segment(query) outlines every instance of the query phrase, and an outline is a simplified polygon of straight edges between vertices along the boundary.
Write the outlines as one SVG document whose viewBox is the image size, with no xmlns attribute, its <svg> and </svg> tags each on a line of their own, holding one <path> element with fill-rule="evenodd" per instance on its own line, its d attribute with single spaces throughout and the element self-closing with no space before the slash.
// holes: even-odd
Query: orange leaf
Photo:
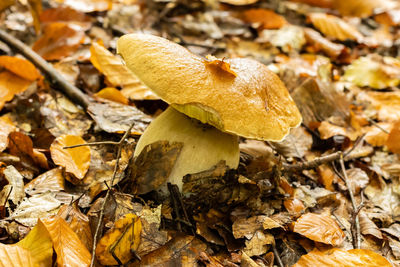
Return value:
<svg viewBox="0 0 400 267">
<path fill-rule="evenodd" d="M 54 22 L 65 22 L 69 21 L 82 22 L 90 22 L 90 17 L 83 13 L 69 7 L 65 7 L 61 6 L 60 7 L 47 9 L 41 13 L 40 17 L 40 21 L 45 23 Z"/>
<path fill-rule="evenodd" d="M 386 142 L 386 145 L 391 152 L 395 153 L 400 154 L 400 121 L 399 121 L 395 123 L 392 129 L 389 134 L 388 138 Z"/>
<path fill-rule="evenodd" d="M 96 255 L 100 263 L 104 265 L 114 265 L 118 264 L 113 255 L 113 254 L 124 264 L 130 260 L 133 256 L 130 250 L 136 250 L 140 243 L 140 236 L 142 225 L 140 219 L 136 215 L 132 214 L 127 214 L 114 223 L 114 227 L 107 232 L 100 240 L 96 248 Z"/>
<path fill-rule="evenodd" d="M 89 266 L 91 259 L 91 254 L 85 246 L 80 240 L 76 233 L 74 232 L 62 218 L 56 216 L 51 218 L 43 219 L 42 221 L 49 233 L 53 242 L 53 246 L 55 251 L 57 255 L 57 262 L 58 266 Z"/>
<path fill-rule="evenodd" d="M 239 6 L 244 5 L 248 5 L 258 2 L 258 0 L 219 0 L 220 2 L 229 4 Z"/>
<path fill-rule="evenodd" d="M 302 201 L 296 198 L 289 198 L 291 199 L 286 199 L 284 202 L 284 206 L 286 209 L 290 214 L 298 214 L 304 211 L 305 209 L 305 207 Z"/>
<path fill-rule="evenodd" d="M 392 265 L 382 256 L 376 253 L 369 250 L 363 249 L 354 249 L 347 251 L 335 248 L 324 251 L 320 251 L 315 249 L 307 254 L 302 256 L 300 259 L 293 267 L 300 267 L 319 266 L 334 267 L 338 266 L 345 267 L 377 267 L 375 266 L 384 267 L 391 267 Z"/>
<path fill-rule="evenodd" d="M 105 88 L 93 95 L 95 96 L 112 101 L 127 105 L 129 102 L 129 101 L 119 90 L 115 88 L 114 88 L 109 87 Z"/>
<path fill-rule="evenodd" d="M 69 24 L 61 22 L 57 22 L 46 25 L 44 29 L 44 33 L 34 44 L 32 48 L 46 60 L 59 60 L 65 57 L 73 54 L 78 49 L 80 45 L 83 41 L 85 36 L 83 29 L 79 26 L 71 23 Z"/>
<path fill-rule="evenodd" d="M 261 9 L 250 9 L 243 12 L 243 20 L 248 23 L 259 23 L 261 29 L 278 29 L 285 25 L 287 23 L 285 19 L 285 18 L 271 10 L 267 9 L 263 9 L 259 8 Z"/>
<path fill-rule="evenodd" d="M 0 56 L 0 66 L 19 76 L 20 77 L 25 79 L 29 81 L 34 81 L 40 78 L 41 76 L 39 72 L 31 62 L 27 60 L 18 57 L 6 56 Z"/>
<path fill-rule="evenodd" d="M 28 0 L 28 4 L 29 4 L 34 26 L 36 33 L 39 33 L 40 31 L 40 24 L 39 17 L 42 11 L 42 0 Z"/>
<path fill-rule="evenodd" d="M 9 7 L 15 3 L 15 0 L 3 0 L 1 1 L 0 2 L 0 12 L 4 10 Z"/>
<path fill-rule="evenodd" d="M 233 77 L 235 77 L 237 76 L 236 72 L 235 72 L 230 68 L 230 64 L 226 62 L 222 59 L 222 60 L 210 55 L 208 55 L 206 56 L 207 60 L 203 62 L 207 65 L 206 66 L 214 67 L 216 70 L 220 70 L 229 75 L 233 75 Z"/>
<path fill-rule="evenodd" d="M 20 93 L 24 91 L 28 88 L 31 83 L 32 82 L 22 78 L 8 71 L 4 71 L 0 73 L 0 110 L 2 109 L 5 103 L 13 99 L 15 95 Z"/>
<path fill-rule="evenodd" d="M 62 147 L 83 144 L 86 142 L 79 136 L 67 135 L 62 135 L 54 140 L 50 148 L 51 156 L 54 162 L 58 165 L 65 167 L 67 172 L 74 174 L 78 179 L 83 179 L 88 170 L 90 163 L 90 148 L 87 146 L 76 147 L 76 148 L 65 149 Z"/>
<path fill-rule="evenodd" d="M 340 228 L 336 221 L 332 219 L 327 215 L 311 213 L 306 213 L 297 220 L 294 225 L 294 232 L 298 233 L 312 240 L 319 242 L 336 246 L 340 245 L 343 241 L 345 237 L 344 232 Z"/>
<path fill-rule="evenodd" d="M 6 149 L 8 145 L 8 135 L 16 129 L 14 125 L 5 119 L 1 118 L 0 119 L 0 152 L 4 151 L 5 147 Z"/>
<path fill-rule="evenodd" d="M 356 41 L 362 41 L 363 37 L 361 33 L 357 31 L 354 27 L 338 17 L 330 15 L 323 13 L 312 13 L 308 16 L 314 26 L 326 36 L 329 37 L 340 40 L 340 41 L 344 41 L 348 39 Z"/>
</svg>

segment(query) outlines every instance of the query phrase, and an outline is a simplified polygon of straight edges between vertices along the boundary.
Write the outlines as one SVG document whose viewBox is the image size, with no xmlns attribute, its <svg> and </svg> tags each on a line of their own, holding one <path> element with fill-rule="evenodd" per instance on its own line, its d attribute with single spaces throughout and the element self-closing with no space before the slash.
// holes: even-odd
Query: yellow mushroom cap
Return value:
<svg viewBox="0 0 400 267">
<path fill-rule="evenodd" d="M 189 116 L 214 126 L 222 131 L 253 139 L 280 141 L 286 136 L 292 127 L 297 127 L 301 122 L 302 118 L 295 104 L 281 80 L 264 65 L 254 60 L 238 58 L 224 60 L 221 64 L 228 64 L 229 72 L 215 64 L 211 64 L 177 44 L 157 36 L 142 34 L 129 34 L 123 36 L 118 40 L 117 47 L 118 52 L 124 59 L 128 68 L 133 72 L 152 90 L 162 99 L 181 112 Z"/>
</svg>

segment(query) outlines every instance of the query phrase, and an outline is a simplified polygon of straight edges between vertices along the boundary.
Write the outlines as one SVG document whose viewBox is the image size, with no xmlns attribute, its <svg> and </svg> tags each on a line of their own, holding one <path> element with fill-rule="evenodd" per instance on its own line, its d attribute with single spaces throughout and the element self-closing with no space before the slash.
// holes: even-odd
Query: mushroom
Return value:
<svg viewBox="0 0 400 267">
<path fill-rule="evenodd" d="M 264 65 L 254 60 L 241 58 L 208 61 L 190 52 L 182 46 L 157 36 L 142 34 L 129 34 L 121 37 L 117 43 L 117 51 L 123 58 L 128 68 L 156 94 L 171 106 L 150 124 L 139 140 L 134 155 L 138 156 L 146 145 L 162 140 L 166 140 L 170 142 L 183 142 L 183 148 L 167 181 L 182 187 L 182 177 L 187 174 L 208 170 L 223 159 L 230 168 L 237 168 L 239 163 L 239 153 L 238 136 L 259 140 L 280 141 L 289 133 L 290 128 L 297 127 L 301 122 L 302 118 L 295 104 L 281 80 Z"/>
</svg>

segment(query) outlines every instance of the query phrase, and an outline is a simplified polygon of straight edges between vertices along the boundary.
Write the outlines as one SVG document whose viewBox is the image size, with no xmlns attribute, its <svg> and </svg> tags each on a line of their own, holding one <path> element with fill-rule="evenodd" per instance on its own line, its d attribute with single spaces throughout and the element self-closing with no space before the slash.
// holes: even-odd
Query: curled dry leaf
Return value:
<svg viewBox="0 0 400 267">
<path fill-rule="evenodd" d="M 29 86 L 32 82 L 16 75 L 9 71 L 2 71 L 4 72 L 0 72 L 0 110 L 2 109 L 5 103 L 13 99 L 15 95 L 24 92 Z"/>
<path fill-rule="evenodd" d="M 335 220 L 331 219 L 329 215 L 310 213 L 306 213 L 299 218 L 294 224 L 294 232 L 298 233 L 312 240 L 326 244 L 337 246 L 343 242 L 345 235 Z"/>
<path fill-rule="evenodd" d="M 261 28 L 262 29 L 278 29 L 287 24 L 285 18 L 271 10 L 267 9 L 263 9 L 259 8 L 260 9 L 251 9 L 247 10 L 242 13 L 243 20 L 248 23 L 255 24 Z"/>
<path fill-rule="evenodd" d="M 359 215 L 360 229 L 362 234 L 365 235 L 371 235 L 379 239 L 383 239 L 382 233 L 381 232 L 374 222 L 368 217 L 366 213 L 362 212 L 360 212 Z"/>
<path fill-rule="evenodd" d="M 347 267 L 374 267 L 378 266 L 383 267 L 388 267 L 392 266 L 384 257 L 372 251 L 364 249 L 354 249 L 347 251 L 335 248 L 323 251 L 314 250 L 307 254 L 302 256 L 300 259 L 293 267 L 325 266 L 330 267 L 338 266 Z"/>
<path fill-rule="evenodd" d="M 53 253 L 52 242 L 49 234 L 42 222 L 39 220 L 36 226 L 31 230 L 27 236 L 16 244 L 10 245 L 0 244 L 0 266 L 13 266 L 17 267 L 21 266 L 32 267 L 42 267 L 51 266 L 52 262 L 52 257 Z"/>
<path fill-rule="evenodd" d="M 112 101 L 127 105 L 129 102 L 129 101 L 119 90 L 115 88 L 107 87 L 96 93 L 94 96 Z"/>
<path fill-rule="evenodd" d="M 114 227 L 107 232 L 99 241 L 96 248 L 96 254 L 97 258 L 101 264 L 105 265 L 109 265 L 124 264 L 133 258 L 132 250 L 136 251 L 140 243 L 140 238 L 142 225 L 140 219 L 136 215 L 132 214 L 127 214 L 114 223 Z M 115 259 L 117 258 L 119 262 Z"/>
<path fill-rule="evenodd" d="M 67 172 L 74 174 L 78 179 L 83 179 L 89 168 L 90 162 L 90 148 L 87 146 L 75 147 L 77 148 L 64 149 L 64 147 L 69 146 L 77 145 L 86 143 L 82 138 L 78 136 L 68 135 L 62 135 L 54 140 L 50 148 L 51 156 L 54 162 L 58 165 L 65 167 Z"/>
<path fill-rule="evenodd" d="M 150 99 L 159 99 L 155 94 L 151 92 L 149 88 L 145 85 L 124 65 L 122 60 L 114 55 L 101 45 L 97 43 L 92 43 L 90 50 L 91 54 L 90 59 L 95 68 L 105 75 L 107 79 L 111 84 L 113 86 L 120 86 L 126 90 L 121 91 L 125 96 L 125 97 L 137 100 Z"/>
<path fill-rule="evenodd" d="M 351 82 L 358 86 L 368 86 L 377 89 L 383 89 L 392 86 L 397 86 L 400 82 L 400 61 L 394 58 L 386 57 L 382 58 L 378 56 L 369 56 L 367 57 L 361 57 L 354 61 L 348 67 L 342 77 L 343 80 Z"/>
<path fill-rule="evenodd" d="M 30 81 L 34 81 L 42 77 L 41 76 L 41 75 L 34 65 L 29 61 L 18 57 L 6 56 L 0 56 L 0 67 L 2 67 L 24 79 Z"/>
<path fill-rule="evenodd" d="M 78 50 L 79 46 L 83 42 L 85 35 L 83 30 L 80 26 L 76 24 L 59 22 L 55 22 L 47 25 L 44 27 L 43 34 L 33 45 L 32 49 L 42 56 L 45 60 L 59 60 L 71 55 Z"/>
<path fill-rule="evenodd" d="M 331 38 L 336 39 L 341 41 L 350 40 L 361 42 L 364 36 L 356 29 L 352 26 L 343 20 L 336 16 L 330 15 L 323 13 L 312 13 L 308 16 L 314 26 L 315 27 L 326 36 Z"/>
<path fill-rule="evenodd" d="M 16 130 L 16 127 L 12 124 L 13 123 L 5 118 L 0 118 L 0 152 L 4 151 L 7 148 L 8 144 L 8 135 L 12 132 Z"/>
<path fill-rule="evenodd" d="M 49 233 L 52 240 L 54 249 L 57 255 L 57 262 L 58 266 L 89 266 L 91 259 L 91 254 L 85 246 L 80 240 L 78 236 L 69 226 L 65 220 L 58 216 L 47 218 L 41 220 Z"/>
</svg>

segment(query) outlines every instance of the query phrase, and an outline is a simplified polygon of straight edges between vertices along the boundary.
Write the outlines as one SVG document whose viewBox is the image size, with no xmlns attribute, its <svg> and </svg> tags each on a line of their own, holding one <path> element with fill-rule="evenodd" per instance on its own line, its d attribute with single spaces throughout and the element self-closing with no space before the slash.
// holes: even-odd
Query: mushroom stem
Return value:
<svg viewBox="0 0 400 267">
<path fill-rule="evenodd" d="M 196 173 L 210 169 L 223 159 L 230 168 L 237 168 L 239 163 L 239 145 L 237 136 L 225 133 L 213 127 L 190 118 L 171 107 L 170 107 L 156 118 L 148 127 L 140 138 L 136 147 L 134 154 L 135 157 L 139 155 L 143 148 L 147 145 L 158 141 L 165 140 L 171 142 L 182 142 L 183 146 L 182 150 L 172 170 L 167 182 L 177 185 L 182 190 L 182 177 L 187 174 Z"/>
</svg>

